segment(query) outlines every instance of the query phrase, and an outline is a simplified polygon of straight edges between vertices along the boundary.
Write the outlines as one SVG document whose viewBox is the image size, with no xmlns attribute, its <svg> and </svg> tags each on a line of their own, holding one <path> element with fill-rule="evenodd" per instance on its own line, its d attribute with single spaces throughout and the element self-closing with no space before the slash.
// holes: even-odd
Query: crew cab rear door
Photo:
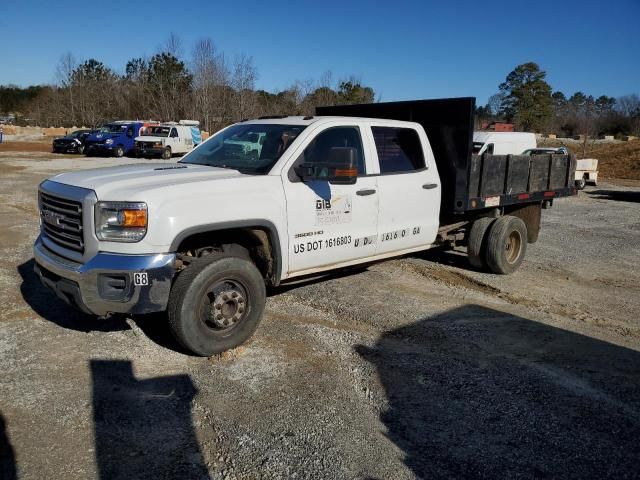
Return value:
<svg viewBox="0 0 640 480">
<path fill-rule="evenodd" d="M 283 177 L 287 208 L 289 247 L 289 274 L 313 273 L 314 269 L 322 270 L 333 265 L 357 260 L 374 255 L 377 232 L 378 201 L 376 176 L 366 176 L 371 162 L 371 146 L 363 142 L 360 125 L 353 124 L 320 127 L 294 154 L 295 160 L 285 171 Z M 318 180 L 303 182 L 294 171 L 295 166 L 300 164 L 326 161 L 331 147 L 353 147 L 357 152 L 359 178 L 354 185 L 338 185 Z"/>
<path fill-rule="evenodd" d="M 374 124 L 370 124 L 370 131 L 375 147 L 375 154 L 379 170 L 377 181 L 379 196 L 378 240 L 376 250 L 376 255 L 427 248 L 435 241 L 439 225 L 440 193 L 439 178 L 431 150 L 423 130 L 396 124 Z"/>
</svg>

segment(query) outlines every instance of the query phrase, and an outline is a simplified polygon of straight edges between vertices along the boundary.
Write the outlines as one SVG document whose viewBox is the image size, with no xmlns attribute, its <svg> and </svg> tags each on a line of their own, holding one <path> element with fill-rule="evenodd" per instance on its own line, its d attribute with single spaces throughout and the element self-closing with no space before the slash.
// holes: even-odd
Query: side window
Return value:
<svg viewBox="0 0 640 480">
<path fill-rule="evenodd" d="M 302 162 L 308 163 L 323 162 L 327 160 L 329 155 L 330 149 L 334 147 L 351 147 L 356 149 L 358 172 L 359 175 L 366 175 L 365 162 L 362 143 L 359 129 L 356 127 L 336 127 L 330 128 L 322 132 L 314 138 L 304 151 L 302 155 Z"/>
<path fill-rule="evenodd" d="M 409 172 L 425 168 L 425 163 L 424 156 L 418 133 L 413 129 L 408 128 L 386 127 L 372 127 L 372 131 L 380 164 L 380 174 L 393 173 Z"/>
<path fill-rule="evenodd" d="M 170 134 L 171 137 L 174 138 L 178 137 L 178 133 L 176 128 L 172 128 Z"/>
<path fill-rule="evenodd" d="M 493 155 L 494 151 L 494 144 L 489 144 L 485 152 L 486 153 L 490 155 Z"/>
<path fill-rule="evenodd" d="M 127 137 L 133 137 L 133 128 L 131 127 L 129 127 L 126 132 Z"/>
</svg>

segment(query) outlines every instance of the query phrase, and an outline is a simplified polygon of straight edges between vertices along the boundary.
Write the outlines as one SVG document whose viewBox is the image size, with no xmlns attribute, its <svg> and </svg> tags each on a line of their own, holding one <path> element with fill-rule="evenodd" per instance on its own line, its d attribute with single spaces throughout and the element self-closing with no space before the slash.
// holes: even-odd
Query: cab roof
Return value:
<svg viewBox="0 0 640 480">
<path fill-rule="evenodd" d="M 399 126 L 411 124 L 415 126 L 415 122 L 411 122 L 387 119 L 344 116 L 275 116 L 271 117 L 263 117 L 255 119 L 248 119 L 237 123 L 258 124 L 275 124 L 298 125 L 302 125 L 306 126 L 317 123 L 323 123 L 332 121 L 365 122 L 369 122 L 391 124 L 396 124 Z"/>
</svg>

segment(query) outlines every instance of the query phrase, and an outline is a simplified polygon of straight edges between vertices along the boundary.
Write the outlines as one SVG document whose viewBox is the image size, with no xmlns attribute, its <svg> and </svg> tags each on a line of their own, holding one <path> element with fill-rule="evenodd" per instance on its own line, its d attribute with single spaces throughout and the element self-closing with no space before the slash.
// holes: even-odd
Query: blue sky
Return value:
<svg viewBox="0 0 640 480">
<path fill-rule="evenodd" d="M 383 101 L 473 95 L 483 104 L 516 65 L 533 60 L 546 70 L 551 87 L 569 94 L 579 90 L 595 95 L 619 96 L 640 91 L 640 0 L 621 0 L 606 4 L 600 1 L 448 1 L 279 1 L 154 1 L 58 2 L 19 0 L 0 3 L 0 84 L 28 85 L 54 82 L 55 66 L 63 53 L 70 52 L 80 59 L 95 58 L 121 72 L 129 58 L 155 54 L 172 31 L 181 38 L 186 58 L 197 40 L 209 36 L 228 57 L 243 53 L 253 57 L 259 74 L 257 87 L 272 91 L 284 89 L 295 80 L 318 79 L 325 70 L 332 70 L 335 80 L 353 73 L 373 88 Z"/>
</svg>

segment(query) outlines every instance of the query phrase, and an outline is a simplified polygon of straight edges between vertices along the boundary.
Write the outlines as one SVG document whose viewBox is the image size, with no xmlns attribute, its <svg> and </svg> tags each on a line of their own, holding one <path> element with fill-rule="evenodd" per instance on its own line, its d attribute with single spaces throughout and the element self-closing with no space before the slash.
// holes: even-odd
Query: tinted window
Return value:
<svg viewBox="0 0 640 480">
<path fill-rule="evenodd" d="M 350 147 L 355 148 L 359 175 L 364 175 L 366 171 L 362 144 L 359 129 L 355 127 L 338 127 L 325 130 L 315 137 L 305 150 L 301 158 L 295 163 L 300 163 L 327 162 L 331 148 L 336 147 Z"/>
<path fill-rule="evenodd" d="M 415 130 L 406 128 L 384 127 L 372 127 L 373 134 L 379 159 L 381 174 L 389 173 L 408 172 L 421 169 L 425 167 L 425 162 L 423 153 L 418 134 Z"/>
</svg>

